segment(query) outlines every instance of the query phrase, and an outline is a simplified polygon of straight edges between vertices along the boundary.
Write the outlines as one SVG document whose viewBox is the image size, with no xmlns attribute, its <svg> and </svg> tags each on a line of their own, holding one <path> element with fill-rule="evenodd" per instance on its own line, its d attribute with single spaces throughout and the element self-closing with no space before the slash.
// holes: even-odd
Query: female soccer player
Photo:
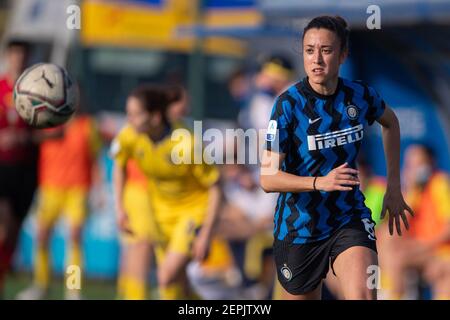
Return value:
<svg viewBox="0 0 450 320">
<path fill-rule="evenodd" d="M 292 86 L 277 98 L 272 113 L 267 134 L 261 174 L 261 185 L 266 192 L 280 192 L 274 219 L 274 249 L 278 278 L 285 291 L 285 297 L 289 299 L 320 299 L 322 283 L 330 267 L 339 280 L 344 299 L 376 299 L 376 285 L 367 278 L 376 271 L 377 257 L 374 228 L 370 210 L 364 205 L 364 198 L 359 188 L 358 172 L 355 163 L 363 135 L 364 127 L 376 121 L 381 124 L 387 167 L 387 187 L 381 217 L 389 211 L 389 230 L 392 235 L 394 223 L 399 234 L 401 234 L 401 220 L 408 229 L 406 211 L 412 212 L 403 199 L 400 188 L 399 159 L 399 124 L 395 115 L 374 89 L 358 81 L 352 81 L 338 77 L 340 65 L 346 60 L 348 52 L 348 31 L 346 22 L 340 17 L 320 16 L 310 21 L 303 31 L 303 58 L 306 77 Z"/>
<path fill-rule="evenodd" d="M 123 206 L 126 213 L 126 229 L 122 228 L 121 237 L 121 246 L 122 250 L 120 266 L 120 273 L 118 279 L 118 297 L 127 300 L 142 300 L 147 298 L 147 280 L 150 270 L 153 245 L 158 239 L 158 230 L 151 207 L 150 193 L 148 189 L 148 180 L 146 176 L 139 167 L 135 160 L 129 159 L 126 165 L 126 178 L 123 189 Z M 179 123 L 185 115 L 187 111 L 187 98 L 183 88 L 179 86 L 172 86 L 165 89 L 168 101 L 167 113 L 167 117 L 170 123 Z M 120 135 L 116 138 L 119 142 L 124 136 Z"/>
<path fill-rule="evenodd" d="M 194 152 L 194 138 L 187 129 L 181 130 L 183 140 L 171 140 L 172 132 L 178 128 L 167 120 L 167 94 L 163 88 L 152 86 L 144 86 L 136 89 L 129 96 L 126 107 L 128 122 L 112 145 L 112 153 L 116 159 L 115 176 L 116 202 L 119 226 L 124 230 L 128 230 L 127 215 L 123 205 L 123 188 L 127 159 L 135 159 L 148 179 L 151 205 L 160 236 L 155 246 L 161 299 L 171 299 L 186 298 L 185 275 L 185 268 L 191 258 L 202 260 L 206 257 L 217 214 L 220 194 L 217 184 L 219 177 L 218 171 L 215 167 L 204 164 L 183 163 L 175 165 L 172 155 L 173 148 L 181 149 Z"/>
</svg>

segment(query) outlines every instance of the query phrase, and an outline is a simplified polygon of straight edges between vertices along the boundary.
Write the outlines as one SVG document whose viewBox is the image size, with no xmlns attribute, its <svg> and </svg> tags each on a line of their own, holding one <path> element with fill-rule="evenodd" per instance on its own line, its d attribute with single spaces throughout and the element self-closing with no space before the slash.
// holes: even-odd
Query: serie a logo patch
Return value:
<svg viewBox="0 0 450 320">
<path fill-rule="evenodd" d="M 277 127 L 277 121 L 273 120 L 270 120 L 269 123 L 266 135 L 266 141 L 271 141 L 271 142 L 275 140 Z"/>
<path fill-rule="evenodd" d="M 270 120 L 269 122 L 269 126 L 267 127 L 266 140 L 267 141 L 275 141 L 275 135 L 276 137 L 278 123 L 274 120 Z"/>
</svg>

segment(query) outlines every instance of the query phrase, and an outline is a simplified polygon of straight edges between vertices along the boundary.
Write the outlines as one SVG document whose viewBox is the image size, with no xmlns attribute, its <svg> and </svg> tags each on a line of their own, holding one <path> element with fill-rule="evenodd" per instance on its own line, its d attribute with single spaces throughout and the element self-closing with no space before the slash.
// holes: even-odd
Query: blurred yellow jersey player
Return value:
<svg viewBox="0 0 450 320">
<path fill-rule="evenodd" d="M 39 166 L 39 193 L 36 217 L 37 229 L 37 244 L 34 268 L 34 285 L 20 293 L 18 298 L 27 299 L 41 299 L 46 296 L 50 277 L 50 272 L 48 242 L 52 229 L 60 217 L 64 217 L 69 228 L 69 243 L 66 264 L 82 267 L 81 236 L 82 227 L 87 216 L 88 195 L 93 176 L 96 172 L 95 160 L 101 145 L 100 139 L 93 119 L 86 115 L 78 115 L 62 127 L 46 130 L 43 134 L 46 140 L 40 145 Z M 66 299 L 80 299 L 79 291 L 66 289 Z"/>
<path fill-rule="evenodd" d="M 194 138 L 189 131 L 178 125 L 170 125 L 166 117 L 168 101 L 164 88 L 155 86 L 142 86 L 133 91 L 128 98 L 126 107 L 128 122 L 113 143 L 111 151 L 115 158 L 114 182 L 116 191 L 116 204 L 119 226 L 124 230 L 129 230 L 127 214 L 122 201 L 126 171 L 126 164 L 129 159 L 135 159 L 141 169 L 148 178 L 151 204 L 156 223 L 161 236 L 156 244 L 155 250 L 158 267 L 158 281 L 161 299 L 178 299 L 187 297 L 187 291 L 185 267 L 191 259 L 205 260 L 217 216 L 220 194 L 218 186 L 219 173 L 216 167 L 204 164 L 182 163 L 177 164 L 173 157 L 173 150 L 183 150 L 193 156 L 194 146 Z M 173 130 L 179 130 L 179 140 L 172 140 Z"/>
</svg>

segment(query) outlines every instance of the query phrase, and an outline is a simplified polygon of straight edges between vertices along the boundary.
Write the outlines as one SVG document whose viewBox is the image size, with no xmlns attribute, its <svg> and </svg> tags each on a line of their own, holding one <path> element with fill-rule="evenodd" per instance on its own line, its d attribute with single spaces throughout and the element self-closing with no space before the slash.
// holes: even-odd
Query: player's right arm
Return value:
<svg viewBox="0 0 450 320">
<path fill-rule="evenodd" d="M 261 188 L 266 192 L 291 192 L 296 193 L 300 192 L 321 191 L 350 191 L 353 185 L 358 185 L 359 181 L 357 177 L 358 171 L 349 167 L 347 162 L 329 172 L 326 176 L 315 177 L 305 176 L 299 176 L 285 172 L 279 169 L 286 155 L 283 153 L 278 153 L 273 151 L 265 150 L 263 152 L 260 179 Z"/>
</svg>

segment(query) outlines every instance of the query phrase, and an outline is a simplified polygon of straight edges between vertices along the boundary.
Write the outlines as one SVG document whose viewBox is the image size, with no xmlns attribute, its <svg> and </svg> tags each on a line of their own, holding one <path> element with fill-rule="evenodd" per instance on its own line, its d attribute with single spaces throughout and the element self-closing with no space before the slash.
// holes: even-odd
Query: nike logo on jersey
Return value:
<svg viewBox="0 0 450 320">
<path fill-rule="evenodd" d="M 363 125 L 358 125 L 353 127 L 341 130 L 331 132 L 323 134 L 311 135 L 307 135 L 308 147 L 309 151 L 316 150 L 320 150 L 326 148 L 331 148 L 362 140 L 363 136 Z"/>
<path fill-rule="evenodd" d="M 312 124 L 322 119 L 320 117 L 313 120 L 311 119 L 308 119 L 309 124 Z"/>
</svg>

